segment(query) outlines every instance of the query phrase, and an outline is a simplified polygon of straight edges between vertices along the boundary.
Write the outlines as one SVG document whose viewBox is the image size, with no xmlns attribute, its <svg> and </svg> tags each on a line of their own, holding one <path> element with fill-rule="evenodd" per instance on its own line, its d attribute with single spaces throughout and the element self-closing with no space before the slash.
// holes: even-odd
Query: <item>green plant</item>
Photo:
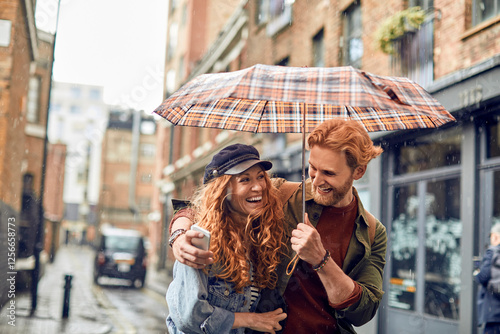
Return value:
<svg viewBox="0 0 500 334">
<path fill-rule="evenodd" d="M 376 35 L 376 40 L 380 49 L 387 54 L 394 54 L 396 50 L 394 49 L 393 44 L 394 41 L 408 32 L 419 28 L 424 21 L 426 12 L 419 7 L 415 7 L 411 7 L 405 10 L 401 11 L 386 19 L 377 30 Z"/>
</svg>

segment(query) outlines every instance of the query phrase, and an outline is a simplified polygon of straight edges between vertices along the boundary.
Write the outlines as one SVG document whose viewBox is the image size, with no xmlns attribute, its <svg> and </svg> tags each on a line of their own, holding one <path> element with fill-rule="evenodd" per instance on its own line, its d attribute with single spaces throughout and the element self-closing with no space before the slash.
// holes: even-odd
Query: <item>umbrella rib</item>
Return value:
<svg viewBox="0 0 500 334">
<path fill-rule="evenodd" d="M 269 103 L 269 101 L 267 100 L 260 100 L 265 102 L 264 103 L 262 106 L 261 111 L 261 117 L 259 117 L 257 125 L 255 131 L 254 131 L 255 133 L 260 132 L 262 132 L 258 130 L 261 129 L 261 125 L 263 117 L 264 117 L 264 113 L 266 108 Z"/>
</svg>

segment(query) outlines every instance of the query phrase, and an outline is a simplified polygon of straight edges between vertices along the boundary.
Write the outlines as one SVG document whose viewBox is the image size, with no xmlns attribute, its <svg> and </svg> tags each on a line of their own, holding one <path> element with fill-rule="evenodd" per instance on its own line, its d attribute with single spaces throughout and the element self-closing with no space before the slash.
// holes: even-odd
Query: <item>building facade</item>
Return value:
<svg viewBox="0 0 500 334">
<path fill-rule="evenodd" d="M 50 112 L 48 131 L 50 143 L 54 144 L 61 143 L 66 145 L 66 152 L 63 199 L 65 207 L 65 212 L 62 224 L 67 241 L 83 242 L 92 241 L 87 239 L 87 233 L 93 236 L 97 220 L 97 206 L 99 198 L 99 190 L 102 143 L 108 120 L 108 108 L 103 99 L 103 88 L 99 86 L 87 85 L 59 82 L 54 82 L 52 88 Z"/>
<path fill-rule="evenodd" d="M 454 1 L 447 0 L 333 1 L 280 0 L 238 1 L 222 26 L 209 8 L 221 6 L 221 1 L 204 1 L 206 15 L 202 46 L 204 50 L 195 62 L 186 60 L 190 43 L 181 46 L 171 41 L 190 41 L 191 30 L 181 28 L 183 19 L 195 16 L 188 10 L 199 1 L 171 1 L 168 28 L 165 93 L 167 97 L 190 79 L 202 73 L 238 70 L 259 63 L 288 66 L 353 66 L 378 75 L 406 76 L 421 84 L 455 116 L 458 121 L 438 129 L 371 134 L 373 141 L 385 148 L 382 156 L 371 162 L 366 175 L 356 184 L 364 205 L 386 225 L 389 240 L 384 282 L 385 297 L 375 319 L 359 329 L 359 333 L 473 333 L 478 331 L 475 306 L 477 285 L 473 281 L 473 259 L 483 254 L 487 246 L 490 226 L 499 219 L 500 159 L 498 119 L 500 114 L 500 3 L 476 0 Z M 215 151 L 228 144 L 238 142 L 256 145 L 264 157 L 273 160 L 275 174 L 299 181 L 301 172 L 300 137 L 292 134 L 262 135 L 207 129 L 173 127 L 159 123 L 164 142 L 155 174 L 163 203 L 163 219 L 167 223 L 171 213 L 169 198 L 188 198 L 201 180 L 204 168 Z M 396 22 L 407 22 L 402 27 Z"/>
<path fill-rule="evenodd" d="M 10 265 L 14 263 L 16 267 L 14 271 L 20 271 L 16 281 L 21 287 L 29 283 L 24 280 L 26 275 L 21 275 L 22 269 L 33 269 L 36 232 L 44 217 L 40 215 L 38 202 L 43 174 L 44 143 L 45 143 L 49 92 L 52 69 L 54 36 L 38 30 L 35 25 L 34 13 L 36 1 L 4 1 L 0 3 L 0 235 L 4 237 L 0 241 L 0 250 L 6 255 L 9 246 L 7 236 L 15 233 L 15 257 L 0 259 L 0 308 L 7 299 L 9 288 L 6 274 L 14 270 Z M 41 245 L 36 245 L 37 250 L 41 250 Z"/>
<path fill-rule="evenodd" d="M 132 229 L 137 230 L 147 237 L 149 233 L 148 226 L 148 215 L 151 211 L 151 206 L 153 194 L 153 172 L 155 163 L 156 143 L 156 125 L 153 119 L 140 111 L 115 109 L 111 108 L 110 116 L 103 143 L 101 166 L 99 221 L 100 226 L 109 225 L 119 228 Z"/>
</svg>

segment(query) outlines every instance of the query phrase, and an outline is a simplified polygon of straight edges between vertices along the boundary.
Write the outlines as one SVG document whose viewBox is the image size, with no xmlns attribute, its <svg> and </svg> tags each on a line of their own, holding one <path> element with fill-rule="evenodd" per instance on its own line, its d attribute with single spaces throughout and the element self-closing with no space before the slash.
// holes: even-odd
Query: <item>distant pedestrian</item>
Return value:
<svg viewBox="0 0 500 334">
<path fill-rule="evenodd" d="M 480 285 L 480 289 L 478 293 L 478 298 L 477 302 L 478 308 L 478 323 L 481 327 L 485 323 L 484 334 L 500 334 L 500 296 L 492 291 L 491 285 L 493 264 L 500 253 L 500 223 L 496 223 L 490 230 L 490 246 L 486 251 L 482 260 L 479 271 L 475 274 L 475 279 Z M 490 288 L 488 288 L 488 283 L 490 283 Z"/>
</svg>

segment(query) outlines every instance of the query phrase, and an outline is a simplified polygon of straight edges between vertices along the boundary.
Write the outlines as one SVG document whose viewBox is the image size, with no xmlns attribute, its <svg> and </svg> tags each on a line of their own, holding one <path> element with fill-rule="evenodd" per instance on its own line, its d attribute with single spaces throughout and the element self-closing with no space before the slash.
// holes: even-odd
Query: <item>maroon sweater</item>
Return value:
<svg viewBox="0 0 500 334">
<path fill-rule="evenodd" d="M 288 307 L 286 327 L 282 334 L 325 334 L 338 333 L 337 323 L 333 313 L 333 309 L 340 309 L 350 306 L 359 300 L 363 289 L 355 282 L 355 287 L 351 295 L 342 303 L 334 305 L 329 303 L 326 291 L 323 286 L 318 275 L 307 262 L 300 260 L 288 283 L 284 296 Z M 330 251 L 332 258 L 341 269 L 354 228 L 354 224 L 357 214 L 358 203 L 356 197 L 350 204 L 343 208 L 325 207 L 316 228 L 320 234 L 324 247 Z"/>
</svg>

